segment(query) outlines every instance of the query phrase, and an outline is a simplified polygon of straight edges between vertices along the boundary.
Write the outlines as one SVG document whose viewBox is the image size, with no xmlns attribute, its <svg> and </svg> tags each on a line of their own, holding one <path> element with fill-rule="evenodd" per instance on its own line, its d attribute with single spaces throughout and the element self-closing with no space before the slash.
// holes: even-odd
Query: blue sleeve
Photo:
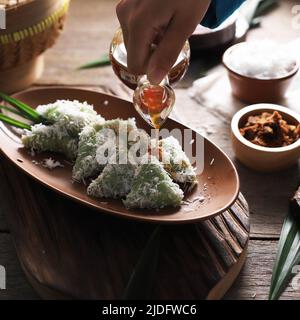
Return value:
<svg viewBox="0 0 300 320">
<path fill-rule="evenodd" d="M 236 11 L 245 0 L 212 0 L 209 8 L 204 18 L 200 24 L 204 26 L 212 29 L 217 27 L 231 15 Z"/>
</svg>

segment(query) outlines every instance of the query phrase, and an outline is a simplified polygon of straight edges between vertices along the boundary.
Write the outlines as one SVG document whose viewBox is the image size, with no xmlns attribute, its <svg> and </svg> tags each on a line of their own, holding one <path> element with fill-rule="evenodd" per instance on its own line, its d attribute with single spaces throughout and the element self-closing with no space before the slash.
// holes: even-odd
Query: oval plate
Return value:
<svg viewBox="0 0 300 320">
<path fill-rule="evenodd" d="M 44 185 L 65 196 L 95 209 L 122 217 L 149 222 L 164 223 L 188 223 L 210 218 L 224 211 L 231 206 L 238 196 L 239 188 L 239 181 L 237 172 L 232 162 L 221 150 L 208 140 L 204 138 L 204 169 L 201 175 L 197 176 L 198 186 L 190 193 L 186 197 L 184 204 L 179 208 L 166 208 L 159 211 L 153 210 L 127 210 L 120 200 L 106 199 L 93 199 L 86 194 L 86 186 L 78 183 L 72 183 L 71 177 L 72 171 L 72 165 L 64 161 L 62 156 L 51 153 L 44 153 L 33 156 L 23 147 L 19 137 L 12 128 L 0 123 L 0 148 L 7 158 L 26 173 Z M 83 89 L 59 87 L 29 89 L 13 96 L 35 108 L 41 104 L 47 104 L 60 99 L 78 100 L 82 102 L 86 101 L 94 106 L 95 110 L 107 119 L 121 118 L 125 119 L 136 117 L 137 126 L 149 132 L 150 128 L 138 114 L 131 103 L 113 96 Z M 55 159 L 64 163 L 64 167 L 51 170 L 35 164 L 50 156 Z M 177 128 L 182 131 L 188 128 L 169 118 L 164 127 L 170 130 Z M 193 138 L 199 133 L 193 132 Z"/>
</svg>

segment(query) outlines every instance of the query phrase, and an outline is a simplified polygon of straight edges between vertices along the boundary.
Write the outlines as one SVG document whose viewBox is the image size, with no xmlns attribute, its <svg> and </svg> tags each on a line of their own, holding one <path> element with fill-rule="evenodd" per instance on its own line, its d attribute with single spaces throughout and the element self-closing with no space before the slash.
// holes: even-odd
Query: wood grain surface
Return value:
<svg viewBox="0 0 300 320">
<path fill-rule="evenodd" d="M 108 0 L 85 0 L 86 5 L 78 0 L 73 0 L 65 30 L 55 46 L 46 53 L 46 68 L 43 76 L 36 85 L 76 85 L 92 87 L 98 90 L 116 94 L 124 98 L 129 98 L 130 91 L 118 82 L 112 72 L 110 66 L 100 69 L 81 71 L 75 69 L 80 65 L 95 59 L 106 52 L 115 29 L 118 24 L 114 14 L 116 1 Z M 262 175 L 253 172 L 236 163 L 241 179 L 241 190 L 249 202 L 251 214 L 251 234 L 246 264 L 238 280 L 225 297 L 229 299 L 266 299 L 279 236 L 283 220 L 287 212 L 289 197 L 294 193 L 299 181 L 299 170 L 297 166 L 285 172 L 271 175 Z M 189 74 L 176 90 L 177 100 L 175 111 L 176 118 L 180 117 L 182 121 L 206 133 L 208 137 L 218 144 L 228 155 L 234 159 L 229 136 L 229 122 L 234 110 L 228 105 L 229 111 L 224 113 L 216 106 L 211 106 L 204 102 L 200 104 L 191 99 L 186 88 L 197 75 L 197 59 L 194 59 Z M 7 190 L 7 183 L 0 170 L 0 191 L 1 195 L 0 210 L 0 265 L 6 266 L 8 277 L 8 290 L 0 290 L 0 298 L 22 298 L 27 299 L 37 297 L 22 272 L 13 247 L 9 228 L 6 218 L 10 213 L 11 205 L 16 199 L 12 199 Z M 293 29 L 291 23 L 292 17 L 291 8 L 298 1 L 286 0 L 280 2 L 279 8 L 265 17 L 262 22 L 262 27 L 251 31 L 248 38 L 252 40 L 267 38 L 287 42 L 299 37 L 299 30 Z M 282 297 L 286 299 L 300 299 L 300 291 L 289 287 Z M 180 112 L 183 105 L 185 112 Z"/>
</svg>

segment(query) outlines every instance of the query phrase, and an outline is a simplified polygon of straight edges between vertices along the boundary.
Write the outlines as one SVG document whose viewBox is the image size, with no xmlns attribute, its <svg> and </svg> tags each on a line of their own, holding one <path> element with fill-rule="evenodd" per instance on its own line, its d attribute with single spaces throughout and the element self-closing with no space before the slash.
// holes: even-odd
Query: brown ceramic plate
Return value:
<svg viewBox="0 0 300 320">
<path fill-rule="evenodd" d="M 127 210 L 120 200 L 105 199 L 101 200 L 93 199 L 86 194 L 86 185 L 71 182 L 72 165 L 64 162 L 64 168 L 57 168 L 51 171 L 39 165 L 34 164 L 33 160 L 38 162 L 50 156 L 62 162 L 65 160 L 60 156 L 55 154 L 43 154 L 32 156 L 22 145 L 18 136 L 11 127 L 0 124 L 0 147 L 2 151 L 11 162 L 38 181 L 57 192 L 92 208 L 118 216 L 143 221 L 163 223 L 188 223 L 209 218 L 225 210 L 236 200 L 239 190 L 239 180 L 235 167 L 226 155 L 210 141 L 205 139 L 204 146 L 204 153 L 205 163 L 203 173 L 198 176 L 198 185 L 186 198 L 187 202 L 179 208 L 167 208 L 159 211 L 151 210 Z M 136 118 L 138 127 L 149 131 L 149 126 L 139 116 L 131 103 L 112 96 L 92 91 L 73 88 L 53 87 L 33 89 L 16 94 L 15 97 L 33 107 L 53 102 L 59 99 L 65 99 L 85 101 L 93 105 L 98 112 L 107 119 L 111 119 L 119 117 L 125 119 L 132 117 Z M 175 128 L 182 130 L 187 128 L 174 120 L 169 119 L 164 126 L 171 130 Z M 204 201 L 198 201 L 199 197 L 204 197 Z M 198 134 L 193 132 L 194 137 Z M 108 104 L 103 102 L 108 100 Z"/>
</svg>

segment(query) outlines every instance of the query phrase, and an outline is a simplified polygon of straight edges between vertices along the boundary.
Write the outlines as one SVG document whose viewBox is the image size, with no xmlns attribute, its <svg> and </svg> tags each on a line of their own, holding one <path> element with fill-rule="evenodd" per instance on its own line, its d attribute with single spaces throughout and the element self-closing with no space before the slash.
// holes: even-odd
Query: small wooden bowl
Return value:
<svg viewBox="0 0 300 320">
<path fill-rule="evenodd" d="M 250 103 L 277 103 L 283 100 L 294 76 L 295 76 L 299 69 L 299 65 L 295 59 L 295 66 L 291 72 L 284 76 L 279 78 L 261 79 L 253 77 L 243 75 L 238 73 L 231 68 L 228 62 L 228 58 L 232 51 L 241 46 L 245 45 L 245 42 L 234 45 L 231 47 L 224 53 L 223 58 L 223 64 L 226 68 L 228 72 L 229 79 L 231 86 L 233 95 L 243 102 Z"/>
<path fill-rule="evenodd" d="M 285 107 L 273 104 L 256 104 L 244 108 L 235 114 L 231 123 L 231 131 L 232 145 L 237 159 L 246 166 L 256 171 L 265 172 L 272 172 L 282 170 L 295 165 L 300 157 L 300 139 L 288 146 L 275 148 L 264 147 L 253 144 L 242 136 L 239 130 L 245 123 L 249 116 L 261 114 L 263 112 L 269 112 L 278 111 L 283 117 L 286 120 L 291 124 L 299 125 L 300 121 L 300 115 Z"/>
</svg>

